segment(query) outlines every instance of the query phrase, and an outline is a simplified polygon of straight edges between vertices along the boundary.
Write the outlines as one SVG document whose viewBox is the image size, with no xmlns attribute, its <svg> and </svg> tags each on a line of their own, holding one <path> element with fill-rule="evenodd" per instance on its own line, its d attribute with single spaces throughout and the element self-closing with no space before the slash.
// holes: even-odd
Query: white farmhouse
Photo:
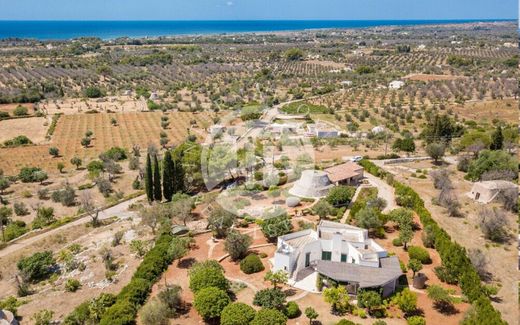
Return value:
<svg viewBox="0 0 520 325">
<path fill-rule="evenodd" d="M 151 100 L 158 100 L 159 98 L 159 94 L 158 96 L 157 92 L 153 91 L 155 92 L 152 92 L 149 98 Z"/>
<path fill-rule="evenodd" d="M 389 88 L 392 89 L 396 90 L 401 88 L 405 85 L 404 81 L 399 80 L 395 80 L 391 82 L 390 81 Z"/>
<path fill-rule="evenodd" d="M 508 181 L 500 180 L 494 180 L 490 181 L 475 182 L 473 185 L 471 191 L 467 194 L 470 198 L 480 203 L 487 204 L 498 198 L 500 194 L 509 191 L 516 191 L 518 194 L 518 185 Z"/>
<path fill-rule="evenodd" d="M 368 238 L 368 230 L 344 224 L 321 220 L 316 230 L 308 229 L 278 237 L 277 249 L 274 257 L 273 270 L 283 270 L 289 273 L 292 283 L 304 282 L 310 276 L 319 274 L 322 278 L 329 279 L 346 286 L 350 294 L 356 294 L 358 289 L 367 288 L 383 288 L 383 296 L 388 296 L 395 291 L 398 278 L 402 275 L 398 258 L 394 256 L 389 257 L 387 251 L 380 246 L 373 240 Z M 314 287 L 306 287 L 310 291 L 315 291 Z"/>
</svg>

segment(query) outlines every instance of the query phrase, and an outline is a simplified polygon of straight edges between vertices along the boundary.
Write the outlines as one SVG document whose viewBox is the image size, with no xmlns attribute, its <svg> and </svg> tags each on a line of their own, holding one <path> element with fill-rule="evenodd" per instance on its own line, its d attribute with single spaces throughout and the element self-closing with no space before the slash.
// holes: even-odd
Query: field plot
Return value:
<svg viewBox="0 0 520 325">
<path fill-rule="evenodd" d="M 70 159 L 76 155 L 86 162 L 96 157 L 102 152 L 112 147 L 117 146 L 129 149 L 134 145 L 139 145 L 142 150 L 152 143 L 159 147 L 160 132 L 163 131 L 168 135 L 169 145 L 178 144 L 186 138 L 190 129 L 194 129 L 192 133 L 201 139 L 204 133 L 203 129 L 210 125 L 210 114 L 198 114 L 179 112 L 168 113 L 171 125 L 165 130 L 161 129 L 161 112 L 148 112 L 150 113 L 94 114 L 66 115 L 60 118 L 50 144 L 15 148 L 0 148 L 0 167 L 8 174 L 17 173 L 22 166 L 38 166 L 49 172 L 57 172 L 56 164 L 61 161 L 70 167 Z M 88 148 L 81 147 L 81 141 L 87 130 L 93 131 L 93 136 L 91 144 Z M 59 147 L 61 157 L 51 158 L 48 151 L 51 146 Z M 113 117 L 117 122 L 116 126 L 110 124 Z"/>
<path fill-rule="evenodd" d="M 493 119 L 497 119 L 511 123 L 517 123 L 519 118 L 518 111 L 518 100 L 512 99 L 506 99 L 504 100 L 485 101 L 475 102 L 468 102 L 464 105 L 455 107 L 455 111 L 462 117 L 470 120 L 485 121 L 491 122 Z"/>
<path fill-rule="evenodd" d="M 464 76 L 447 75 L 429 74 L 411 74 L 402 78 L 414 81 L 426 81 L 426 82 L 430 81 L 449 80 L 466 79 L 466 77 Z"/>
<path fill-rule="evenodd" d="M 5 120 L 0 121 L 0 143 L 13 138 L 20 135 L 24 135 L 28 137 L 33 143 L 39 143 L 45 140 L 45 137 L 50 118 L 48 119 L 44 117 L 33 117 L 29 118 L 25 118 Z"/>
</svg>

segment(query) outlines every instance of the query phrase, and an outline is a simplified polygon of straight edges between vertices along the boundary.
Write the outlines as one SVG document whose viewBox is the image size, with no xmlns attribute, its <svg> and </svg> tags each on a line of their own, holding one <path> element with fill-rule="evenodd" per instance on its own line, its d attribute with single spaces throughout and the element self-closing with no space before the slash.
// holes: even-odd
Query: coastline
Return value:
<svg viewBox="0 0 520 325">
<path fill-rule="evenodd" d="M 96 37 L 104 41 L 108 41 L 121 38 L 140 39 L 174 38 L 179 37 L 227 36 L 248 35 L 282 35 L 287 33 L 304 32 L 329 31 L 334 30 L 341 31 L 372 28 L 389 28 L 404 27 L 472 24 L 511 23 L 517 21 L 508 19 L 460 19 L 458 20 L 248 20 L 230 21 L 226 20 L 172 21 L 126 21 L 122 20 L 78 21 L 47 21 L 43 20 L 21 21 L 0 21 L 0 40 L 15 39 L 46 41 L 66 41 L 83 37 Z"/>
</svg>

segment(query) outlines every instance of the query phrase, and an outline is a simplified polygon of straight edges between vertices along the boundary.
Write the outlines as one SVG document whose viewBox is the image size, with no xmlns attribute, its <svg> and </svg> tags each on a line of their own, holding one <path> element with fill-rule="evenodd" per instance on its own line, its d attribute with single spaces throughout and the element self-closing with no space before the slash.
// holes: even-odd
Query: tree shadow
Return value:
<svg viewBox="0 0 520 325">
<path fill-rule="evenodd" d="M 445 315 L 454 315 L 459 313 L 460 312 L 452 303 L 442 302 L 435 302 L 434 304 L 434 308 L 441 313 Z"/>
<path fill-rule="evenodd" d="M 417 309 L 413 311 L 406 314 L 407 317 L 414 316 L 420 316 L 424 317 L 424 310 L 421 308 L 417 308 Z"/>
<path fill-rule="evenodd" d="M 197 261 L 195 258 L 191 257 L 187 258 L 185 258 L 180 260 L 177 265 L 179 267 L 177 268 L 186 269 L 191 268 Z"/>
<path fill-rule="evenodd" d="M 288 288 L 290 289 L 287 289 L 283 291 L 284 293 L 287 297 L 293 296 L 298 292 L 294 289 L 292 288 Z"/>
</svg>

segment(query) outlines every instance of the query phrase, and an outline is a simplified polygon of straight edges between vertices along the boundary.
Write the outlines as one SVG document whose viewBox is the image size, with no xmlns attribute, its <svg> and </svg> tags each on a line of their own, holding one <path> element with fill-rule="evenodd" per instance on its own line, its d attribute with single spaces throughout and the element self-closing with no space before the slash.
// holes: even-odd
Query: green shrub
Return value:
<svg viewBox="0 0 520 325">
<path fill-rule="evenodd" d="M 349 204 L 355 192 L 355 188 L 354 187 L 346 186 L 336 186 L 331 189 L 328 194 L 326 198 L 326 201 L 335 207 L 344 206 Z"/>
<path fill-rule="evenodd" d="M 16 116 L 23 116 L 28 115 L 28 111 L 27 107 L 19 105 L 13 110 L 13 115 Z"/>
<path fill-rule="evenodd" d="M 301 315 L 301 311 L 297 303 L 292 301 L 290 302 L 288 302 L 285 309 L 285 314 L 289 319 L 293 319 L 298 317 Z"/>
<path fill-rule="evenodd" d="M 117 302 L 108 308 L 106 310 L 101 319 L 99 323 L 101 325 L 131 325 L 135 324 L 135 318 L 137 310 L 135 305 L 126 300 L 118 300 Z"/>
<path fill-rule="evenodd" d="M 26 225 L 25 222 L 18 220 L 11 222 L 4 228 L 4 234 L 6 242 L 12 240 L 21 236 L 29 231 L 29 230 Z"/>
<path fill-rule="evenodd" d="M 10 296 L 0 300 L 0 310 L 8 310 L 12 312 L 15 317 L 17 314 L 17 308 L 25 303 L 24 301 L 19 300 L 15 297 L 14 296 Z"/>
<path fill-rule="evenodd" d="M 340 320 L 340 321 L 335 324 L 337 325 L 359 325 L 357 324 L 352 321 L 345 319 L 344 319 Z"/>
<path fill-rule="evenodd" d="M 261 309 L 256 313 L 255 318 L 251 321 L 250 325 L 285 325 L 287 321 L 287 317 L 281 312 L 277 310 L 273 309 Z"/>
<path fill-rule="evenodd" d="M 395 295 L 392 301 L 397 304 L 402 311 L 406 314 L 408 314 L 414 312 L 417 308 L 417 294 L 413 292 L 408 288 L 405 288 L 405 289 Z"/>
<path fill-rule="evenodd" d="M 127 159 L 127 153 L 125 149 L 123 148 L 117 147 L 113 147 L 103 153 L 102 155 L 105 157 L 115 161 L 118 161 Z"/>
<path fill-rule="evenodd" d="M 192 269 L 189 275 L 189 286 L 191 290 L 195 293 L 202 289 L 210 287 L 214 287 L 225 291 L 229 290 L 229 281 L 225 277 L 221 268 L 216 268 L 210 265 L 208 266 L 203 266 L 196 269 Z"/>
<path fill-rule="evenodd" d="M 263 289 L 257 292 L 256 293 L 253 300 L 253 304 L 265 308 L 271 308 L 281 310 L 285 304 L 286 300 L 285 293 L 278 288 L 269 288 L 267 289 Z"/>
<path fill-rule="evenodd" d="M 250 254 L 240 262 L 240 270 L 246 274 L 250 274 L 259 272 L 264 270 L 265 268 L 262 262 L 258 256 L 258 255 L 254 254 Z"/>
<path fill-rule="evenodd" d="M 65 290 L 69 292 L 73 292 L 77 291 L 81 286 L 81 283 L 76 279 L 68 279 L 65 284 Z"/>
<path fill-rule="evenodd" d="M 214 319 L 219 317 L 224 309 L 231 301 L 229 297 L 226 292 L 218 288 L 214 287 L 206 287 L 196 292 L 194 300 L 194 306 L 198 313 L 206 320 Z"/>
<path fill-rule="evenodd" d="M 143 304 L 146 300 L 148 295 L 151 288 L 151 282 L 147 279 L 136 277 L 134 276 L 130 282 L 123 288 L 118 296 L 118 300 L 126 300 L 137 306 Z"/>
<path fill-rule="evenodd" d="M 250 306 L 244 303 L 239 302 L 235 302 L 226 306 L 223 310 L 221 314 L 220 325 L 239 325 L 248 324 L 254 319 L 256 311 Z"/>
<path fill-rule="evenodd" d="M 98 324 L 102 315 L 106 310 L 108 308 L 113 305 L 116 301 L 115 295 L 107 293 L 102 293 L 99 297 L 91 299 L 81 304 L 72 311 L 64 320 L 64 325 L 73 325 L 94 324 Z"/>
<path fill-rule="evenodd" d="M 24 167 L 20 169 L 18 176 L 18 177 L 21 181 L 25 183 L 41 181 L 38 178 L 38 174 L 39 172 L 43 172 L 40 168 L 34 167 Z"/>
<path fill-rule="evenodd" d="M 24 278 L 32 282 L 37 282 L 42 280 L 50 276 L 52 272 L 52 268 L 56 263 L 51 251 L 45 251 L 43 252 L 38 252 L 28 257 L 24 257 L 18 261 L 17 266 L 18 270 L 22 273 Z"/>
<path fill-rule="evenodd" d="M 417 246 L 411 246 L 408 248 L 408 252 L 410 259 L 414 259 L 418 260 L 423 264 L 431 264 L 432 262 L 431 258 L 428 251 L 425 249 L 421 247 Z"/>
<path fill-rule="evenodd" d="M 393 245 L 398 247 L 403 246 L 403 244 L 400 238 L 394 238 L 392 241 L 392 243 Z"/>
<path fill-rule="evenodd" d="M 162 302 L 158 299 L 152 299 L 146 304 L 142 308 L 139 313 L 140 319 L 143 324 L 168 324 L 168 307 Z"/>
<path fill-rule="evenodd" d="M 85 89 L 84 93 L 87 98 L 99 98 L 104 96 L 104 94 L 102 90 L 101 89 L 97 87 L 92 86 Z"/>
<path fill-rule="evenodd" d="M 424 317 L 420 316 L 412 316 L 408 318 L 407 319 L 407 324 L 410 325 L 426 325 L 426 321 Z"/>
<path fill-rule="evenodd" d="M 20 146 L 33 144 L 33 143 L 29 138 L 24 135 L 21 135 L 9 140 L 6 140 L 4 143 L 5 148 L 6 147 L 18 147 Z"/>
</svg>

